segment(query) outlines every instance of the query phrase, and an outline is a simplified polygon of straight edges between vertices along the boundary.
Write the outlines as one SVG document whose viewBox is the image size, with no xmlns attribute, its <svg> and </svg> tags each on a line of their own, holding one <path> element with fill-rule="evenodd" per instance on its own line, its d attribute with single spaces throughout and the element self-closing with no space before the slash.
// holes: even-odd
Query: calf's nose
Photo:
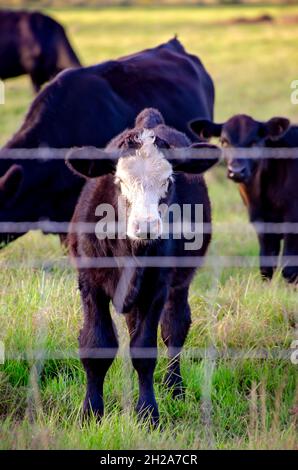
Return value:
<svg viewBox="0 0 298 470">
<path fill-rule="evenodd" d="M 238 168 L 240 167 L 228 167 L 228 177 L 234 181 L 239 182 L 241 182 L 245 180 L 247 175 L 246 169 L 244 167 Z"/>
<path fill-rule="evenodd" d="M 135 221 L 134 224 L 134 232 L 136 237 L 142 239 L 146 239 L 157 238 L 160 234 L 160 221 L 158 218 L 154 219 L 151 218 L 147 218 L 147 219 Z"/>
</svg>

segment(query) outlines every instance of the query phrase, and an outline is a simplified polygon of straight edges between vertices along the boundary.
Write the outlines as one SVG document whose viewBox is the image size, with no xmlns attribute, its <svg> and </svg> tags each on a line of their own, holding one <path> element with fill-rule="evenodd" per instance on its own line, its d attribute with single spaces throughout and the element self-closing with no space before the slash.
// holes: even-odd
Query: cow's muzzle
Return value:
<svg viewBox="0 0 298 470">
<path fill-rule="evenodd" d="M 162 232 L 162 222 L 160 218 L 147 218 L 145 219 L 141 219 L 135 220 L 132 224 L 131 232 L 132 238 L 143 240 L 149 240 L 156 239 L 160 237 Z"/>
<path fill-rule="evenodd" d="M 245 167 L 233 167 L 229 166 L 227 171 L 227 175 L 229 179 L 233 180 L 235 182 L 240 183 L 244 183 L 248 181 L 249 177 L 249 173 Z"/>
</svg>

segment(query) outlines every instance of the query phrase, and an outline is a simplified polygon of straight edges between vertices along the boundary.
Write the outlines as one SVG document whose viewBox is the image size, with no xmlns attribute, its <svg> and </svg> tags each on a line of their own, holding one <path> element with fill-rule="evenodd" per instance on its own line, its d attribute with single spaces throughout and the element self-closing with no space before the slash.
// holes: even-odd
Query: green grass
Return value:
<svg viewBox="0 0 298 470">
<path fill-rule="evenodd" d="M 100 426 L 93 420 L 82 427 L 79 419 L 85 380 L 81 365 L 76 358 L 55 358 L 56 352 L 77 353 L 77 339 L 82 317 L 74 269 L 56 266 L 54 261 L 64 256 L 57 237 L 29 233 L 0 252 L 0 339 L 5 343 L 7 360 L 0 370 L 0 448 L 57 448 L 116 449 L 143 448 L 147 449 L 196 448 L 297 448 L 297 367 L 287 358 L 277 358 L 276 353 L 288 350 L 295 335 L 294 325 L 298 322 L 297 289 L 284 283 L 278 272 L 271 284 L 261 282 L 257 269 L 226 268 L 220 271 L 208 266 L 199 272 L 192 285 L 190 297 L 193 321 L 182 360 L 182 370 L 187 388 L 185 402 L 173 401 L 162 383 L 166 365 L 164 357 L 159 360 L 155 376 L 157 398 L 160 408 L 162 428 L 148 433 L 148 427 L 137 423 L 133 410 L 137 394 L 137 382 L 129 362 L 117 358 L 108 374 L 105 386 L 106 415 Z M 188 50 L 199 55 L 214 79 L 216 88 L 216 119 L 222 120 L 237 112 L 247 112 L 262 120 L 275 115 L 285 115 L 297 122 L 297 109 L 290 101 L 290 82 L 297 78 L 298 25 L 282 23 L 282 17 L 293 13 L 298 15 L 298 7 L 250 7 L 214 8 L 134 8 L 51 10 L 51 14 L 66 26 L 72 41 L 84 65 L 129 53 L 167 40 L 176 33 Z M 235 186 L 226 180 L 224 168 L 219 167 L 207 173 L 214 223 L 244 223 L 244 230 L 236 233 L 221 233 L 216 228 L 209 252 L 210 256 L 234 255 L 257 255 L 256 235 L 246 222 L 247 216 Z M 6 81 L 6 105 L 0 107 L 1 143 L 5 142 L 18 127 L 32 98 L 29 79 L 23 77 Z M 277 19 L 274 24 L 243 25 L 223 25 L 223 21 L 240 16 L 256 16 L 266 11 Z M 190 352 L 194 348 L 216 348 L 219 357 L 192 358 Z M 224 357 L 230 350 L 247 354 L 267 350 L 267 359 L 243 357 Z M 127 347 L 128 341 L 123 318 L 114 314 L 123 347 Z M 48 355 L 35 365 L 40 373 L 37 380 L 31 354 L 39 348 Z M 30 268 L 26 263 L 33 259 L 41 261 L 39 267 Z"/>
</svg>

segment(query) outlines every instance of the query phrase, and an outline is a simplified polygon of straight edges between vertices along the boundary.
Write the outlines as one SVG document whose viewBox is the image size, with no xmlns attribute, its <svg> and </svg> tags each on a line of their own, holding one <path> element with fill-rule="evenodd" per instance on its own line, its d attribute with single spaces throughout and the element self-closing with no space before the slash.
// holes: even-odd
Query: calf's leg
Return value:
<svg viewBox="0 0 298 470">
<path fill-rule="evenodd" d="M 103 394 L 103 385 L 105 376 L 117 353 L 118 343 L 114 327 L 109 310 L 109 299 L 103 291 L 99 288 L 91 287 L 81 279 L 79 283 L 84 311 L 84 324 L 79 336 L 80 352 L 80 356 L 86 373 L 87 381 L 87 388 L 83 408 L 83 416 L 86 417 L 92 413 L 97 417 L 101 417 L 104 413 Z"/>
<path fill-rule="evenodd" d="M 272 279 L 275 270 L 276 270 L 280 249 L 281 235 L 277 234 L 259 234 L 258 239 L 259 237 L 260 251 L 260 270 L 261 274 L 264 279 Z M 271 261 L 270 265 L 268 265 L 268 261 Z"/>
<path fill-rule="evenodd" d="M 294 283 L 298 283 L 298 263 L 294 263 L 294 266 L 292 257 L 298 257 L 298 234 L 287 234 L 284 238 L 283 261 L 283 268 L 282 273 L 285 279 L 289 282 Z"/>
<path fill-rule="evenodd" d="M 38 75 L 35 73 L 31 73 L 30 76 L 33 89 L 34 93 L 36 93 L 36 94 L 40 91 L 42 83 L 41 84 Z"/>
<path fill-rule="evenodd" d="M 180 354 L 189 330 L 191 323 L 191 314 L 188 302 L 188 288 L 179 289 L 178 287 L 170 290 L 169 298 L 164 308 L 161 319 L 161 334 L 164 342 L 168 349 L 169 363 L 165 381 L 166 385 L 171 388 L 174 398 L 179 397 L 183 397 L 184 391 L 180 368 Z"/>
<path fill-rule="evenodd" d="M 139 384 L 139 398 L 137 403 L 136 410 L 140 418 L 149 418 L 153 426 L 158 426 L 159 414 L 154 392 L 153 378 L 157 357 L 157 332 L 159 320 L 165 299 L 164 293 L 164 289 L 160 287 L 160 291 L 157 298 L 153 299 L 152 304 L 148 304 L 147 301 L 140 301 L 141 307 L 134 309 L 129 315 L 127 319 L 131 337 L 130 346 L 131 357 L 133 366 L 137 372 Z"/>
</svg>

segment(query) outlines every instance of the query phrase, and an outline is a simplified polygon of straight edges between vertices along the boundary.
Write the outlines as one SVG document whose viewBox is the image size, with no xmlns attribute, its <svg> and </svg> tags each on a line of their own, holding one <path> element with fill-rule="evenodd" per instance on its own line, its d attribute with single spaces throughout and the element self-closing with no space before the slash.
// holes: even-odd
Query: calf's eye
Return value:
<svg viewBox="0 0 298 470">
<path fill-rule="evenodd" d="M 163 182 L 162 187 L 163 189 L 167 191 L 168 190 L 171 183 L 171 178 L 169 178 Z"/>
<path fill-rule="evenodd" d="M 120 188 L 128 188 L 127 184 L 121 179 L 118 177 L 116 177 L 114 181 L 115 183 L 118 187 L 118 188 L 122 189 Z"/>
</svg>

